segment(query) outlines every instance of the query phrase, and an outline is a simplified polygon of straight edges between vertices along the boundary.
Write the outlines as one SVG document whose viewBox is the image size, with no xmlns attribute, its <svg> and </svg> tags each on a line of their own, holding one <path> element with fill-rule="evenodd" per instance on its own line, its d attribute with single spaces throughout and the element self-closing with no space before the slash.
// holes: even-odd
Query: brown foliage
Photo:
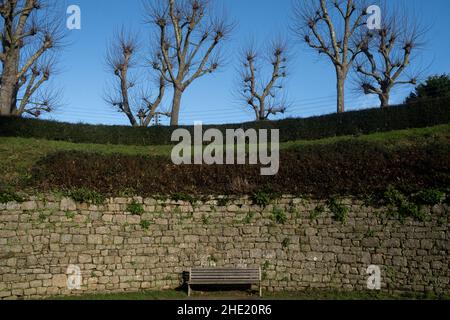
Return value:
<svg viewBox="0 0 450 320">
<path fill-rule="evenodd" d="M 116 195 L 127 189 L 132 189 L 138 194 L 143 196 L 178 193 L 201 194 L 248 194 L 266 188 L 280 193 L 295 194 L 306 194 L 318 197 L 328 197 L 332 195 L 348 195 L 357 196 L 375 193 L 383 193 L 389 185 L 406 192 L 414 192 L 429 188 L 447 188 L 450 184 L 449 145 L 435 145 L 424 147 L 407 147 L 395 150 L 391 150 L 372 144 L 357 142 L 346 142 L 323 146 L 312 146 L 281 153 L 279 174 L 272 176 L 261 176 L 259 166 L 243 165 L 225 165 L 221 166 L 193 165 L 174 166 L 167 158 L 137 156 L 89 154 L 78 152 L 65 152 L 54 154 L 41 161 L 33 170 L 33 185 L 45 190 L 78 188 L 83 187 L 109 195 Z"/>
</svg>

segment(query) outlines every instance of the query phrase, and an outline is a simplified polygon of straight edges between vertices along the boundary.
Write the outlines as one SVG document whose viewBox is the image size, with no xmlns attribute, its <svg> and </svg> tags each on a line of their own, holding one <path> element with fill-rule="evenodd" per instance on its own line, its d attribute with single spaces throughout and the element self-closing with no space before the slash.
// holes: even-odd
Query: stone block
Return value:
<svg viewBox="0 0 450 320">
<path fill-rule="evenodd" d="M 88 244 L 102 244 L 102 235 L 88 235 Z"/>
<path fill-rule="evenodd" d="M 62 288 L 66 288 L 67 286 L 67 276 L 64 274 L 53 275 L 52 283 L 53 287 Z"/>
<path fill-rule="evenodd" d="M 73 200 L 69 198 L 63 198 L 60 203 L 60 210 L 63 211 L 73 211 L 77 210 L 76 202 Z"/>
</svg>

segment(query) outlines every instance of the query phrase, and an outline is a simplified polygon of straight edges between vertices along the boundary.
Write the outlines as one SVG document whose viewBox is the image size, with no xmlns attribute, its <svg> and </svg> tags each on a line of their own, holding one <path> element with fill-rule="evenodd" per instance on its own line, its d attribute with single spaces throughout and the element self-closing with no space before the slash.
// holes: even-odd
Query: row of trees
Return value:
<svg viewBox="0 0 450 320">
<path fill-rule="evenodd" d="M 116 33 L 109 46 L 106 58 L 113 80 L 105 94 L 105 100 L 116 109 L 125 114 L 133 126 L 149 126 L 154 118 L 162 115 L 170 117 L 171 125 L 178 125 L 183 95 L 194 81 L 217 71 L 226 64 L 221 49 L 234 30 L 235 24 L 225 17 L 213 14 L 211 5 L 208 0 L 144 0 L 144 7 L 148 24 L 153 36 L 151 42 L 152 54 L 142 57 L 141 40 L 124 28 Z M 381 27 L 374 29 L 368 28 L 367 22 L 372 16 L 363 0 L 298 0 L 293 4 L 292 33 L 308 47 L 333 64 L 336 74 L 337 99 L 336 106 L 337 112 L 345 112 L 345 84 L 350 74 L 354 75 L 359 87 L 364 94 L 377 95 L 383 108 L 389 107 L 391 91 L 399 85 L 414 85 L 417 81 L 417 73 L 407 71 L 416 67 L 413 62 L 422 44 L 426 30 L 404 16 L 401 10 L 390 10 L 382 5 Z M 60 48 L 64 35 L 57 20 L 51 17 L 52 0 L 0 0 L 1 38 L 0 115 L 13 115 L 20 116 L 26 113 L 36 116 L 52 110 L 56 94 L 41 88 L 52 76 L 56 50 Z M 284 84 L 287 74 L 290 49 L 286 40 L 271 41 L 264 49 L 252 44 L 242 50 L 238 82 L 236 90 L 244 105 L 254 111 L 256 120 L 265 120 L 274 115 L 285 112 L 288 106 Z M 170 86 L 172 95 L 170 110 L 164 109 L 163 102 Z M 151 70 L 150 75 L 141 80 L 143 70 Z"/>
<path fill-rule="evenodd" d="M 416 22 L 407 19 L 399 9 L 390 11 L 384 6 L 382 11 L 375 14 L 380 14 L 381 23 L 379 28 L 372 29 L 368 28 L 367 22 L 370 18 L 368 8 L 363 1 L 336 1 L 320 0 L 316 1 L 301 1 L 295 9 L 296 22 L 293 30 L 301 37 L 308 46 L 329 58 L 336 69 L 337 89 L 337 112 L 345 112 L 345 83 L 349 73 L 353 69 L 359 79 L 358 84 L 365 94 L 374 94 L 378 96 L 382 108 L 389 106 L 391 92 L 394 87 L 405 84 L 416 84 L 417 80 L 416 75 L 406 75 L 405 70 L 410 66 L 414 51 L 420 48 L 425 30 Z"/>
<path fill-rule="evenodd" d="M 130 91 L 134 89 L 136 83 L 128 79 L 136 49 L 137 39 L 122 32 L 116 36 L 107 59 L 118 82 L 106 98 L 109 103 L 127 115 L 132 125 L 148 125 L 153 117 L 159 114 L 170 116 L 172 126 L 178 124 L 182 96 L 192 82 L 200 77 L 217 71 L 223 64 L 219 46 L 227 40 L 234 24 L 225 19 L 211 16 L 209 2 L 202 0 L 153 0 L 146 7 L 148 20 L 156 34 L 152 47 L 156 49 L 150 63 L 157 74 L 158 93 L 153 100 L 145 93 L 133 99 L 135 106 L 130 105 Z M 388 107 L 392 90 L 399 85 L 417 84 L 417 75 L 406 72 L 422 42 L 425 31 L 416 22 L 408 20 L 399 10 L 390 11 L 384 6 L 381 26 L 371 31 L 366 22 L 371 17 L 363 0 L 299 0 L 294 3 L 292 30 L 296 37 L 301 39 L 306 45 L 331 61 L 336 71 L 337 95 L 337 112 L 345 112 L 345 84 L 350 72 L 354 72 L 360 89 L 366 94 L 378 95 L 382 109 Z M 244 105 L 254 111 L 256 120 L 267 120 L 270 116 L 285 112 L 288 106 L 283 83 L 287 75 L 288 49 L 286 41 L 273 41 L 265 50 L 252 45 L 242 50 L 239 82 L 237 89 Z M 173 93 L 171 112 L 159 112 L 166 85 L 171 85 Z M 264 74 L 270 68 L 270 75 Z"/>
<path fill-rule="evenodd" d="M 178 125 L 182 96 L 189 86 L 197 79 L 217 71 L 222 64 L 222 58 L 220 54 L 220 47 L 227 39 L 233 28 L 233 24 L 210 15 L 208 2 L 203 0 L 153 0 L 144 2 L 147 22 L 154 31 L 152 42 L 153 53 L 151 57 L 145 59 L 148 65 L 153 69 L 158 89 L 158 93 L 154 99 L 147 88 L 141 89 L 136 93 L 136 80 L 130 74 L 132 68 L 136 67 L 136 58 L 138 54 L 139 41 L 135 36 L 128 34 L 123 30 L 114 36 L 107 57 L 107 62 L 116 80 L 115 84 L 106 95 L 106 101 L 127 115 L 132 125 L 148 125 L 153 118 L 160 113 L 171 117 L 171 125 Z M 173 91 L 171 112 L 158 112 L 166 89 L 170 85 Z"/>
</svg>

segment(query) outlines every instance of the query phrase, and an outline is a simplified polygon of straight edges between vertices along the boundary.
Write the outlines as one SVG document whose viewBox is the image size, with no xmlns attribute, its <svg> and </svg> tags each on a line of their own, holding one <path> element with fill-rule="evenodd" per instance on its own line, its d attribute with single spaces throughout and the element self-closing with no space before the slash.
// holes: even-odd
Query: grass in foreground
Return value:
<svg viewBox="0 0 450 320">
<path fill-rule="evenodd" d="M 375 292 L 371 291 L 359 292 L 346 292 L 330 291 L 309 290 L 301 292 L 288 292 L 264 293 L 263 300 L 449 300 L 450 296 L 437 296 L 433 294 L 420 294 L 416 293 L 400 294 L 392 294 L 385 292 Z M 92 294 L 77 296 L 62 296 L 49 298 L 49 300 L 214 300 L 219 299 L 240 300 L 259 299 L 257 295 L 252 295 L 241 292 L 215 292 L 209 293 L 199 292 L 195 292 L 192 297 L 187 297 L 186 293 L 182 291 L 168 290 L 170 291 L 148 291 L 133 293 L 99 294 Z"/>
</svg>

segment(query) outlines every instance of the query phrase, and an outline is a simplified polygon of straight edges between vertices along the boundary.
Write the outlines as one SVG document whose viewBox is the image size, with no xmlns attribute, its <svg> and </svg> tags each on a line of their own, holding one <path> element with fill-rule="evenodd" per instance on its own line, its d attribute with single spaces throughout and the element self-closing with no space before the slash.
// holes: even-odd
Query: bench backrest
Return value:
<svg viewBox="0 0 450 320">
<path fill-rule="evenodd" d="M 193 284 L 258 284 L 261 280 L 261 270 L 256 268 L 246 269 L 216 268 L 191 268 L 190 273 L 189 282 Z"/>
</svg>

